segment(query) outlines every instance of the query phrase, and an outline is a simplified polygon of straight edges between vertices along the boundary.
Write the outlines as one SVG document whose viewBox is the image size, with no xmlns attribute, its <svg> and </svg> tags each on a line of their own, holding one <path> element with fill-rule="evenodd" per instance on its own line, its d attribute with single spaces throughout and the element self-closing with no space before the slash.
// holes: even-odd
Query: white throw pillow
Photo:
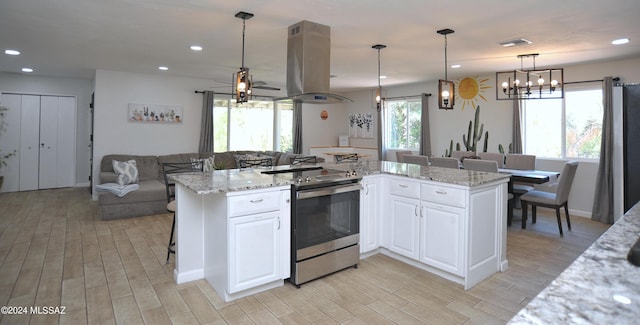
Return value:
<svg viewBox="0 0 640 325">
<path fill-rule="evenodd" d="M 117 175 L 117 184 L 122 185 L 133 184 L 138 182 L 139 174 L 137 167 L 136 160 L 131 160 L 124 162 L 112 160 L 113 169 Z"/>
<path fill-rule="evenodd" d="M 208 158 L 199 159 L 197 158 L 191 158 L 190 160 L 192 164 L 193 169 L 196 170 L 200 170 L 200 166 L 196 164 L 200 163 L 203 164 L 202 169 L 203 172 L 208 172 L 213 171 L 215 170 L 215 166 L 214 161 L 215 157 L 214 155 Z"/>
</svg>

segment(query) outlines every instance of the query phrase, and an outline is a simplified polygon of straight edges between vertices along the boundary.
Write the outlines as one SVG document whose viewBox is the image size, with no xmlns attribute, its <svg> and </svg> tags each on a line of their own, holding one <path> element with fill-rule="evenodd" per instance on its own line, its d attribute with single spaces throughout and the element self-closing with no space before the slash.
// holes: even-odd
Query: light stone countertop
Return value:
<svg viewBox="0 0 640 325">
<path fill-rule="evenodd" d="M 444 183 L 467 186 L 474 186 L 502 179 L 508 179 L 509 175 L 474 171 L 435 167 L 429 167 L 411 164 L 383 161 L 373 161 L 363 160 L 358 162 L 342 163 L 318 163 L 324 168 L 348 171 L 356 170 L 357 174 L 363 176 L 381 174 L 387 174 L 412 178 L 420 180 L 427 180 Z M 255 169 L 243 169 L 217 170 L 213 172 L 201 173 L 187 173 L 171 175 L 172 179 L 200 195 L 248 190 L 290 185 L 291 182 L 274 175 L 261 174 L 261 172 L 269 170 L 271 168 L 257 168 Z"/>
<path fill-rule="evenodd" d="M 640 204 L 637 204 L 613 225 L 566 269 L 515 316 L 510 320 L 509 324 L 640 324 L 640 268 L 627 261 L 628 251 L 640 235 Z"/>
</svg>

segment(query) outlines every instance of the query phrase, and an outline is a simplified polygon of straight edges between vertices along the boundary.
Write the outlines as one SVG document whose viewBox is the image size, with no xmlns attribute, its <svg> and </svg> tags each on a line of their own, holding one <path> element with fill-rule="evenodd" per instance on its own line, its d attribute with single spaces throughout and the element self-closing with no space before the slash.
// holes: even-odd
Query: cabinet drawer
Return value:
<svg viewBox="0 0 640 325">
<path fill-rule="evenodd" d="M 465 191 L 461 189 L 454 188 L 429 184 L 421 184 L 421 199 L 426 201 L 460 207 L 465 207 Z"/>
<path fill-rule="evenodd" d="M 407 197 L 416 198 L 420 198 L 420 185 L 418 182 L 414 182 L 406 180 L 394 179 L 389 180 L 389 190 L 391 194 L 399 195 Z"/>
<path fill-rule="evenodd" d="M 280 191 L 274 191 L 272 192 L 265 192 L 252 194 L 248 194 L 230 197 L 228 198 L 229 208 L 229 213 L 230 217 L 240 216 L 244 215 L 276 210 L 280 209 Z"/>
</svg>

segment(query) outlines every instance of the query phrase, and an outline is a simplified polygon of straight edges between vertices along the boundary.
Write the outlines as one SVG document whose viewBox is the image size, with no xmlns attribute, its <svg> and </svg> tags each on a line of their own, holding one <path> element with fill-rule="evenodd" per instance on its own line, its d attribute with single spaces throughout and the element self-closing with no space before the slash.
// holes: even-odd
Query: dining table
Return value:
<svg viewBox="0 0 640 325">
<path fill-rule="evenodd" d="M 539 170 L 528 170 L 506 169 L 500 168 L 498 173 L 510 174 L 510 180 L 508 183 L 508 193 L 514 195 L 514 198 L 508 200 L 507 226 L 511 226 L 513 217 L 513 202 L 516 197 L 513 191 L 513 182 L 532 184 L 543 184 L 549 182 L 556 182 L 560 174 L 559 172 Z"/>
</svg>

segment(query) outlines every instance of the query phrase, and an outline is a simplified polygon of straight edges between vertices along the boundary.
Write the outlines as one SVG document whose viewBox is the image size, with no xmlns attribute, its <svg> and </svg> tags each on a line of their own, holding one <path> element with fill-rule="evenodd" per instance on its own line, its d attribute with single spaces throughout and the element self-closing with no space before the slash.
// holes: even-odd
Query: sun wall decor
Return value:
<svg viewBox="0 0 640 325">
<path fill-rule="evenodd" d="M 479 79 L 478 76 L 474 76 L 470 77 L 466 77 L 455 81 L 455 87 L 457 102 L 462 104 L 461 109 L 463 111 L 467 105 L 473 108 L 477 107 L 480 99 L 487 101 L 486 97 L 484 94 L 487 89 L 491 89 L 491 86 L 487 83 L 489 79 L 487 78 L 483 79 Z"/>
</svg>

